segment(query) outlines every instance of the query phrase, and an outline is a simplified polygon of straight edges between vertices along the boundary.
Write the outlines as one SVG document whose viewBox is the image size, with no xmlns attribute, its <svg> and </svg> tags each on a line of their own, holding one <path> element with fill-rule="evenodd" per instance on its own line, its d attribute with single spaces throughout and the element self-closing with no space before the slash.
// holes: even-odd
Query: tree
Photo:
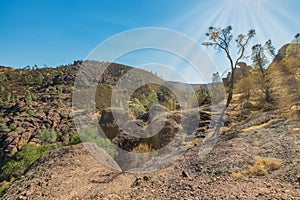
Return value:
<svg viewBox="0 0 300 200">
<path fill-rule="evenodd" d="M 240 34 L 236 37 L 235 41 L 237 46 L 237 55 L 236 59 L 234 59 L 231 51 L 231 47 L 233 38 L 232 30 L 232 26 L 228 26 L 228 27 L 222 29 L 220 28 L 211 26 L 210 28 L 209 26 L 209 32 L 205 34 L 207 35 L 209 41 L 207 42 L 203 42 L 202 45 L 209 47 L 209 46 L 214 48 L 218 50 L 218 51 L 222 51 L 226 53 L 226 56 L 230 63 L 231 71 L 231 78 L 229 81 L 229 88 L 228 95 L 225 107 L 224 108 L 223 113 L 225 113 L 232 99 L 234 84 L 234 79 L 235 71 L 237 67 L 237 63 L 244 57 L 245 50 L 251 39 L 252 38 L 253 38 L 255 34 L 255 30 L 249 30 L 249 31 L 246 35 L 244 34 Z"/>
<path fill-rule="evenodd" d="M 213 73 L 212 77 L 212 81 L 213 83 L 217 83 L 221 82 L 221 80 L 220 76 L 218 72 L 214 73 Z"/>
<path fill-rule="evenodd" d="M 300 42 L 300 33 L 298 33 L 294 36 L 294 40 L 293 38 L 292 43 L 294 43 L 299 44 Z"/>
<path fill-rule="evenodd" d="M 256 76 L 257 80 L 256 80 L 259 85 L 261 90 L 263 94 L 263 98 L 266 102 L 270 103 L 274 100 L 273 99 L 271 95 L 271 80 L 267 73 L 266 67 L 269 62 L 268 57 L 267 59 L 267 54 L 274 58 L 275 56 L 275 49 L 272 44 L 271 40 L 268 40 L 264 45 L 260 44 L 257 44 L 252 47 L 252 60 L 254 67 L 254 69 L 258 72 L 259 76 Z"/>
<path fill-rule="evenodd" d="M 247 76 L 240 79 L 237 84 L 237 89 L 241 94 L 240 98 L 239 99 L 241 103 L 242 108 L 244 109 L 248 108 L 250 104 L 250 100 L 252 87 L 252 81 L 250 76 Z"/>
</svg>

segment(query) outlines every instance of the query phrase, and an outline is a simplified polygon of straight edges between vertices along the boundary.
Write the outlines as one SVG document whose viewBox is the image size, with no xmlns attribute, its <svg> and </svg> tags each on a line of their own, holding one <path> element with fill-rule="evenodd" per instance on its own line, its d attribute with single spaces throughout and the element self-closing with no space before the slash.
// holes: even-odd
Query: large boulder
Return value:
<svg viewBox="0 0 300 200">
<path fill-rule="evenodd" d="M 99 124 L 107 138 L 112 139 L 121 133 L 120 125 L 123 125 L 118 123 L 116 119 L 120 119 L 128 121 L 128 115 L 126 111 L 124 109 L 115 107 L 110 107 L 105 109 L 104 109 L 101 114 L 101 117 L 99 121 Z M 122 121 L 121 123 L 124 123 L 124 126 L 126 123 Z"/>
<path fill-rule="evenodd" d="M 152 106 L 149 111 L 149 116 L 151 119 L 155 119 L 154 118 L 163 114 L 167 112 L 168 110 L 167 108 L 159 104 L 156 104 Z"/>
<path fill-rule="evenodd" d="M 145 132 L 146 132 L 146 135 L 151 135 L 151 137 L 145 138 L 142 140 L 147 144 L 155 149 L 159 149 L 162 148 L 167 145 L 173 140 L 177 133 L 180 127 L 177 123 L 173 118 L 166 114 L 155 117 L 156 118 L 152 119 L 150 124 L 147 128 Z"/>
</svg>

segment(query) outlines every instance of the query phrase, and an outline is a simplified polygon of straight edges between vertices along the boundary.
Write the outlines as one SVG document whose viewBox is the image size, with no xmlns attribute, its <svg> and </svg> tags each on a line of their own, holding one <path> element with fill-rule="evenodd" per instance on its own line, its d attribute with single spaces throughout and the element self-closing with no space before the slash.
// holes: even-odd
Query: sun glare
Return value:
<svg viewBox="0 0 300 200">
<path fill-rule="evenodd" d="M 233 28 L 233 34 L 236 35 L 241 33 L 246 34 L 251 29 L 256 29 L 256 34 L 250 45 L 254 45 L 256 43 L 265 43 L 267 40 L 272 39 L 273 44 L 277 50 L 283 45 L 289 42 L 293 37 L 295 33 L 290 27 L 297 26 L 298 22 L 296 17 L 294 16 L 287 10 L 282 7 L 283 2 L 279 0 L 213 0 L 204 2 L 202 1 L 197 5 L 193 7 L 195 8 L 181 18 L 174 27 L 182 25 L 186 31 L 191 33 L 191 36 L 201 43 L 207 39 L 205 34 L 210 26 L 214 26 L 223 28 L 231 24 Z M 218 54 L 212 49 L 206 49 L 206 51 L 220 70 L 221 73 L 227 69 L 227 60 Z M 247 48 L 246 54 L 249 58 L 244 60 L 248 63 L 252 62 L 250 61 L 251 48 Z"/>
</svg>

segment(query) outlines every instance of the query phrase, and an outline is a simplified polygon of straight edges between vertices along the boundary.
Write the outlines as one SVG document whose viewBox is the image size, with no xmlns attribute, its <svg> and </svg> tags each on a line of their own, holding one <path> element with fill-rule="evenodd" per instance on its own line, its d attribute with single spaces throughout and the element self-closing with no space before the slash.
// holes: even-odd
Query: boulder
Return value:
<svg viewBox="0 0 300 200">
<path fill-rule="evenodd" d="M 121 131 L 120 126 L 121 128 L 123 124 L 124 126 L 129 120 L 129 118 L 127 112 L 123 109 L 122 108 L 110 107 L 111 108 L 107 108 L 102 111 L 100 121 L 99 119 L 99 124 L 107 138 L 112 139 L 118 135 L 119 135 Z M 116 117 L 119 121 L 120 120 L 121 124 L 118 124 L 116 120 Z"/>
<path fill-rule="evenodd" d="M 154 118 L 163 114 L 167 112 L 168 110 L 167 108 L 159 104 L 156 104 L 152 106 L 149 111 L 149 116 L 151 119 L 155 119 Z"/>
<path fill-rule="evenodd" d="M 128 134 L 127 133 L 122 131 L 117 136 L 112 139 L 112 142 L 120 148 L 126 151 L 131 151 L 134 147 L 138 146 L 138 145 L 141 141 L 141 139 L 137 137 L 132 136 Z"/>
<path fill-rule="evenodd" d="M 151 137 L 143 139 L 144 142 L 155 149 L 159 149 L 165 146 L 171 142 L 174 138 L 179 130 L 179 126 L 174 119 L 166 115 L 165 116 L 157 117 L 151 121 L 151 124 L 147 127 L 146 132 L 147 135 L 152 135 Z"/>
</svg>

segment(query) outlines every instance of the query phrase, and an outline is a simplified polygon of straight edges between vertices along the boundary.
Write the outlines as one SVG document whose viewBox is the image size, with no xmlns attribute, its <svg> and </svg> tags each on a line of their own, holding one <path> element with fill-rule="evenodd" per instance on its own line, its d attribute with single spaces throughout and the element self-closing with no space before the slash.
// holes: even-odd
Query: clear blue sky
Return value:
<svg viewBox="0 0 300 200">
<path fill-rule="evenodd" d="M 300 12 L 299 1 L 295 0 L 150 0 L 128 0 L 124 1 L 106 0 L 0 0 L 0 65 L 16 67 L 22 67 L 36 64 L 40 66 L 44 64 L 54 67 L 61 64 L 67 64 L 79 59 L 85 59 L 89 52 L 100 43 L 109 37 L 120 32 L 135 28 L 148 27 L 160 27 L 173 29 L 181 32 L 191 37 L 200 43 L 205 39 L 204 33 L 210 25 L 222 26 L 233 25 L 237 34 L 252 28 L 257 29 L 257 36 L 256 41 L 263 42 L 271 37 L 277 50 L 283 44 L 290 41 L 295 34 L 300 31 Z M 221 71 L 226 70 L 224 56 L 220 54 L 214 54 L 213 50 L 205 50 L 216 62 Z"/>
</svg>

